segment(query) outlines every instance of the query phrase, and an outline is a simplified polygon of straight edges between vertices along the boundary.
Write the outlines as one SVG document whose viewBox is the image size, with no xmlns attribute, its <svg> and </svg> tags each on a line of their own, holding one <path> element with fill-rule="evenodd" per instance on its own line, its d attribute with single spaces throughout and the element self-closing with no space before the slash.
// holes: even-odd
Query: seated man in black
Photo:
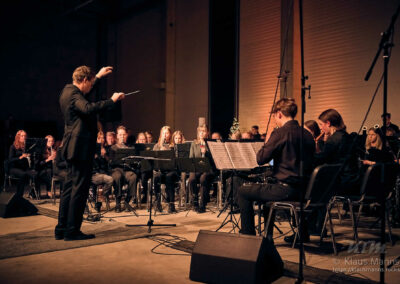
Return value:
<svg viewBox="0 0 400 284">
<path fill-rule="evenodd" d="M 298 199 L 301 190 L 300 167 L 300 150 L 301 134 L 303 131 L 304 143 L 304 172 L 306 177 L 311 173 L 313 156 L 315 149 L 315 143 L 311 134 L 306 130 L 301 128 L 298 123 L 294 118 L 297 112 L 297 106 L 294 99 L 284 98 L 277 102 L 273 109 L 273 113 L 276 123 L 279 128 L 273 131 L 269 139 L 260 150 L 257 154 L 257 161 L 260 166 L 267 163 L 272 159 L 274 159 L 273 173 L 268 183 L 264 184 L 246 184 L 240 187 L 238 194 L 238 200 L 241 216 L 241 233 L 246 234 L 255 235 L 255 231 L 253 201 L 260 201 L 265 202 L 270 201 L 289 200 Z M 273 218 L 268 231 L 268 237 L 272 238 Z"/>
</svg>

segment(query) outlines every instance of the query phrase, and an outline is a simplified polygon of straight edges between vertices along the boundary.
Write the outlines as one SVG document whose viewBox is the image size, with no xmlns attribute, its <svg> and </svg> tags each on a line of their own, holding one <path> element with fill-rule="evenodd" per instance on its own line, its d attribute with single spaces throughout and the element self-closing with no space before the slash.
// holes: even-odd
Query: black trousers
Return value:
<svg viewBox="0 0 400 284">
<path fill-rule="evenodd" d="M 161 188 L 160 187 L 161 183 L 164 182 L 166 186 L 166 196 L 167 202 L 174 202 L 175 200 L 175 184 L 179 178 L 179 177 L 176 171 L 172 171 L 168 172 L 156 172 L 154 175 L 154 189 L 156 196 L 156 197 L 160 195 Z"/>
<path fill-rule="evenodd" d="M 34 183 L 35 181 L 37 176 L 37 172 L 35 170 L 29 169 L 25 170 L 17 168 L 11 168 L 9 171 L 10 175 L 20 179 L 18 182 L 16 194 L 21 197 L 23 197 L 25 186 L 26 185 L 28 184 L 30 179 L 32 179 Z"/>
<path fill-rule="evenodd" d="M 137 175 L 135 172 L 131 171 L 130 170 L 126 171 L 121 168 L 114 168 L 111 175 L 114 181 L 114 185 L 115 189 L 114 193 L 116 197 L 116 200 L 117 204 L 121 202 L 122 196 L 122 188 L 124 183 L 128 183 L 128 189 L 125 201 L 129 203 L 131 199 L 136 197 L 136 191 Z"/>
<path fill-rule="evenodd" d="M 209 197 L 209 191 L 211 186 L 211 182 L 214 177 L 214 174 L 209 172 L 200 173 L 196 172 L 190 172 L 188 182 L 189 190 L 192 194 L 193 203 L 195 204 L 198 203 L 199 199 L 199 193 L 201 197 L 201 202 L 200 207 L 205 207 L 208 201 Z M 197 187 L 197 183 L 200 183 L 200 193 Z"/>
<path fill-rule="evenodd" d="M 61 195 L 59 212 L 58 223 L 55 229 L 55 233 L 58 234 L 64 233 L 66 235 L 71 235 L 79 232 L 82 224 L 84 210 L 86 205 L 86 201 L 88 197 L 90 184 L 92 173 L 92 161 L 68 161 L 68 173 L 64 183 L 63 190 Z"/>
<path fill-rule="evenodd" d="M 240 209 L 241 219 L 241 233 L 245 234 L 254 235 L 256 234 L 255 229 L 254 213 L 253 202 L 258 201 L 262 202 L 286 200 L 298 198 L 296 195 L 298 191 L 289 186 L 284 186 L 279 183 L 275 183 L 255 184 L 251 183 L 249 184 L 245 184 L 239 188 L 238 195 L 238 201 Z M 269 228 L 267 228 L 267 235 L 272 237 L 273 224 L 274 216 L 271 216 L 271 222 Z"/>
</svg>

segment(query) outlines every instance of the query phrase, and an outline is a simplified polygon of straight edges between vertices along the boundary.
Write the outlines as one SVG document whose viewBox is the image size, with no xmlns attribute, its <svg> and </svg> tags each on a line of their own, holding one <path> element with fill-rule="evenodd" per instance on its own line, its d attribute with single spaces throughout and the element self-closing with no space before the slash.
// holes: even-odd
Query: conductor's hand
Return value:
<svg viewBox="0 0 400 284">
<path fill-rule="evenodd" d="M 113 72 L 113 67 L 109 66 L 101 68 L 99 72 L 96 75 L 97 79 L 98 77 L 99 79 L 108 75 Z"/>
<path fill-rule="evenodd" d="M 123 93 L 114 93 L 111 98 L 111 101 L 112 99 L 114 103 L 125 98 L 125 94 Z"/>
</svg>

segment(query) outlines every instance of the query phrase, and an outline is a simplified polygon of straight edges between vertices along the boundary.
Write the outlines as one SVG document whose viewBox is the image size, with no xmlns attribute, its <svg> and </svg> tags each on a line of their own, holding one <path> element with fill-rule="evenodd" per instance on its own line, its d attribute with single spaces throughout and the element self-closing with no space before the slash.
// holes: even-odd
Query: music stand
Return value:
<svg viewBox="0 0 400 284">
<path fill-rule="evenodd" d="M 177 225 L 175 224 L 154 224 L 154 220 L 152 218 L 152 205 L 153 207 L 152 199 L 152 195 L 154 191 L 154 182 L 152 178 L 149 197 L 150 199 L 149 218 L 147 224 L 130 224 L 126 225 L 127 227 L 148 226 L 148 230 L 149 234 L 151 231 L 151 227 L 154 226 L 171 226 L 175 227 Z M 131 156 L 127 158 L 129 158 L 143 160 L 149 161 L 148 166 L 154 169 L 155 160 L 156 161 L 167 161 L 171 162 L 171 159 L 166 159 L 149 156 Z M 143 151 L 142 153 L 144 154 L 158 156 L 159 152 L 164 152 L 162 151 Z"/>
<path fill-rule="evenodd" d="M 47 139 L 43 138 L 27 138 L 25 142 L 25 147 L 26 151 L 24 152 L 31 154 L 32 158 L 30 168 L 36 171 L 36 167 L 39 163 L 39 159 L 43 154 L 47 143 Z M 38 191 L 36 188 L 36 176 L 35 174 L 35 178 L 31 180 L 31 188 L 36 196 L 36 199 L 39 200 L 40 198 L 40 184 Z"/>
<path fill-rule="evenodd" d="M 200 173 L 211 172 L 212 167 L 208 158 L 176 158 L 176 163 L 179 171 L 182 172 L 196 172 Z M 186 215 L 187 216 L 190 211 L 190 207 L 189 210 Z M 187 210 L 187 207 L 184 208 Z"/>
<path fill-rule="evenodd" d="M 122 148 L 112 149 L 110 153 L 110 158 L 112 162 L 118 164 L 122 165 L 124 170 L 135 171 L 135 167 L 137 167 L 139 162 L 137 160 L 129 158 L 135 155 L 137 150 L 133 147 L 129 147 L 127 148 Z M 125 206 L 127 206 L 130 211 L 137 217 L 139 217 L 139 216 L 136 211 L 132 206 L 130 206 L 129 202 L 125 202 Z M 103 214 L 103 215 L 109 211 L 111 210 L 106 210 Z M 134 167 L 131 167 L 133 163 Z"/>
</svg>

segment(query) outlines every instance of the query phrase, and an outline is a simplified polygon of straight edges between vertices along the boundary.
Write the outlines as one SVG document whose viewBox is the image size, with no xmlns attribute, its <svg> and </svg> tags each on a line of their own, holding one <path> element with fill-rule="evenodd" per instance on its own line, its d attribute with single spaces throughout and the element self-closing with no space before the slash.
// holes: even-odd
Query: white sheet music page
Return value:
<svg viewBox="0 0 400 284">
<path fill-rule="evenodd" d="M 224 145 L 225 143 L 220 142 L 208 141 L 207 143 L 213 158 L 216 166 L 219 170 L 231 169 L 234 167 L 233 166 L 232 162 Z"/>
<path fill-rule="evenodd" d="M 228 142 L 225 145 L 228 151 L 228 153 L 232 161 L 232 163 L 235 169 L 251 169 L 257 166 L 252 163 L 250 157 L 255 155 L 250 143 Z M 244 148 L 243 144 L 250 144 L 247 146 L 247 150 L 242 149 Z"/>
</svg>

